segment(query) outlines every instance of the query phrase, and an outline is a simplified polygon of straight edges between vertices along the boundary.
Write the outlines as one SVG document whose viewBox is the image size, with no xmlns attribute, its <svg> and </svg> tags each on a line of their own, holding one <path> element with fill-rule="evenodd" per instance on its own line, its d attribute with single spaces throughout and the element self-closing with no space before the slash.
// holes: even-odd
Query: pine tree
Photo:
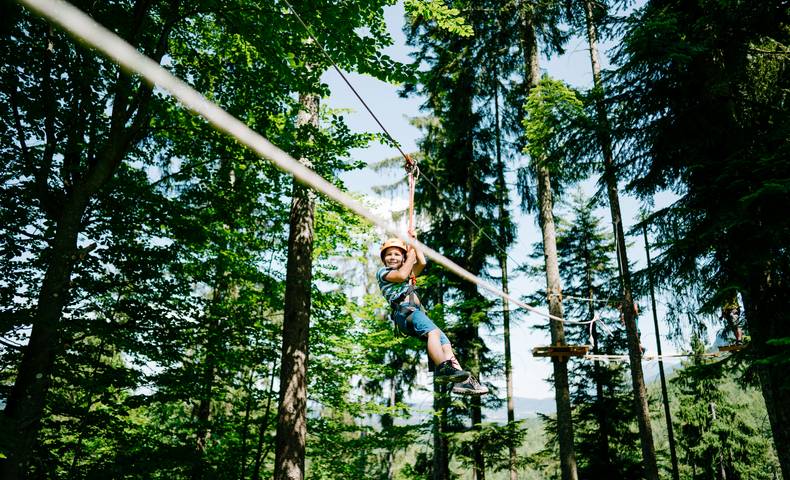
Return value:
<svg viewBox="0 0 790 480">
<path fill-rule="evenodd" d="M 561 275 L 564 284 L 568 318 L 590 321 L 590 325 L 569 325 L 567 337 L 572 344 L 591 344 L 593 354 L 622 355 L 626 350 L 625 333 L 617 321 L 608 326 L 607 319 L 618 314 L 611 299 L 616 298 L 613 288 L 618 272 L 612 261 L 613 243 L 612 236 L 604 232 L 600 219 L 593 212 L 595 203 L 584 197 L 579 190 L 574 197 L 571 206 L 572 222 L 560 222 L 557 245 Z M 576 434 L 576 449 L 580 476 L 586 478 L 605 478 L 610 475 L 626 478 L 638 476 L 641 469 L 639 451 L 634 448 L 638 437 L 630 430 L 635 418 L 630 389 L 626 381 L 627 367 L 619 362 L 604 362 L 596 360 L 592 362 L 582 361 L 575 364 L 570 371 L 571 397 L 574 408 L 574 423 Z"/>
<path fill-rule="evenodd" d="M 770 446 L 767 439 L 759 435 L 756 426 L 750 423 L 742 413 L 746 405 L 734 405 L 728 402 L 720 388 L 723 371 L 720 365 L 712 364 L 699 355 L 704 352 L 704 345 L 698 336 L 693 336 L 691 346 L 693 357 L 671 381 L 678 390 L 680 407 L 677 416 L 679 445 L 684 457 L 684 477 L 695 479 L 734 479 L 743 478 L 766 479 L 775 478 L 775 473 L 771 471 Z"/>
<path fill-rule="evenodd" d="M 698 278 L 710 311 L 719 308 L 726 294 L 734 289 L 742 293 L 747 325 L 752 336 L 752 345 L 784 477 L 790 476 L 790 453 L 780 447 L 790 443 L 790 412 L 784 399 L 788 381 L 784 371 L 790 326 L 781 320 L 787 307 L 778 299 L 785 298 L 790 267 L 786 261 L 786 218 L 769 213 L 784 210 L 788 196 L 782 179 L 787 178 L 787 134 L 790 123 L 783 101 L 788 79 L 785 54 L 776 55 L 788 45 L 786 6 L 768 2 L 755 9 L 741 2 L 690 2 L 650 1 L 628 21 L 622 48 L 618 54 L 617 89 L 612 92 L 621 114 L 617 121 L 618 136 L 630 146 L 632 190 L 646 198 L 664 189 L 671 189 L 681 197 L 672 206 L 657 213 L 652 220 L 667 246 L 658 265 L 663 283 Z"/>
</svg>

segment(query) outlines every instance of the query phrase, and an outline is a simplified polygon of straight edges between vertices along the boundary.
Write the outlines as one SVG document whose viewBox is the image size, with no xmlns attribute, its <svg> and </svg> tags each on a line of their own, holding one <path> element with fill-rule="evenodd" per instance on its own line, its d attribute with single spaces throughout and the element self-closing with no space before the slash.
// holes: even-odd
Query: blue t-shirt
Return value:
<svg viewBox="0 0 790 480">
<path fill-rule="evenodd" d="M 389 281 L 384 278 L 390 271 L 394 271 L 396 269 L 389 267 L 383 267 L 378 270 L 376 275 L 380 289 L 387 302 L 390 304 L 396 300 L 402 295 L 408 292 L 409 286 L 408 280 L 398 283 Z"/>
</svg>

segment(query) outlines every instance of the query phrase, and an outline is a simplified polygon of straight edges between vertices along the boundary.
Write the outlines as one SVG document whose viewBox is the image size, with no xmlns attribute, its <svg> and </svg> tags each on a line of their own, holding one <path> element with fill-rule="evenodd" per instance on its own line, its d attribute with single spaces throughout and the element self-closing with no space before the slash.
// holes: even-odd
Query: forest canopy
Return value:
<svg viewBox="0 0 790 480">
<path fill-rule="evenodd" d="M 381 180 L 375 191 L 411 199 L 407 211 L 387 211 L 394 222 L 415 221 L 419 242 L 519 301 L 502 299 L 433 261 L 423 269 L 417 253 L 402 256 L 420 266 L 416 286 L 425 318 L 446 333 L 476 395 L 437 382 L 431 340 L 394 334 L 389 303 L 380 293 L 384 232 L 198 117 L 138 73 L 129 71 L 22 3 L 4 2 L 0 41 L 0 150 L 3 165 L 0 198 L 0 478 L 328 478 L 632 478 L 757 479 L 790 478 L 790 382 L 784 373 L 790 363 L 790 254 L 790 108 L 790 7 L 785 2 L 647 0 L 643 2 L 490 0 L 206 1 L 153 0 L 77 2 L 73 5 L 313 172 L 368 206 L 377 203 L 343 184 L 349 171 L 399 172 L 394 185 Z M 417 152 L 404 152 L 387 130 L 352 130 L 344 114 L 325 105 L 333 91 L 323 74 L 332 69 L 374 77 L 419 102 Z M 533 346 L 512 342 L 512 328 L 526 328 L 525 301 L 544 311 L 554 405 L 538 418 L 515 410 L 513 353 L 528 355 Z M 540 65 L 583 43 L 589 88 L 571 86 Z M 351 154 L 376 142 L 405 155 L 364 166 Z M 412 61 L 394 59 L 392 28 L 403 28 Z M 683 362 L 665 373 L 661 341 L 682 351 Z M 639 218 L 623 217 L 622 198 L 640 203 Z M 661 379 L 646 379 L 643 364 L 658 359 Z M 541 286 L 527 293 L 513 287 L 519 277 Z M 538 244 L 523 248 L 526 228 L 540 233 Z M 397 26 L 384 15 L 395 6 L 404 12 Z M 411 197 L 402 168 L 413 160 Z M 644 243 L 647 263 L 633 257 Z"/>
</svg>

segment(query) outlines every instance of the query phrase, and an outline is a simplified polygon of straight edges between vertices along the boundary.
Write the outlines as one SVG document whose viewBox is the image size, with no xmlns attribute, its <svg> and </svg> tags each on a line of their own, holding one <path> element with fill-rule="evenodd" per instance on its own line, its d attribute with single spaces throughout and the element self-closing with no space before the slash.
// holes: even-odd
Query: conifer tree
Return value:
<svg viewBox="0 0 790 480">
<path fill-rule="evenodd" d="M 507 245 L 496 245 L 496 219 L 497 199 L 493 184 L 495 162 L 492 158 L 494 135 L 490 109 L 488 83 L 482 71 L 487 48 L 491 48 L 490 40 L 491 24 L 482 5 L 456 1 L 453 6 L 466 13 L 465 19 L 477 35 L 464 37 L 439 31 L 429 22 L 415 22 L 408 33 L 410 44 L 419 48 L 414 60 L 427 62 L 432 68 L 423 74 L 418 85 L 407 85 L 406 92 L 418 91 L 427 97 L 423 109 L 430 112 L 432 122 L 424 124 L 424 136 L 419 143 L 423 158 L 420 164 L 423 179 L 418 184 L 417 207 L 431 225 L 423 235 L 426 242 L 472 273 L 482 274 L 497 248 L 507 248 Z M 445 319 L 457 318 L 449 328 L 456 352 L 465 367 L 477 376 L 492 372 L 487 360 L 490 351 L 482 339 L 480 328 L 492 326 L 492 320 L 487 314 L 489 304 L 473 285 L 437 270 L 431 270 L 442 290 L 429 293 L 427 297 L 435 304 L 444 304 Z M 476 444 L 469 453 L 474 459 L 473 469 L 477 478 L 485 478 L 486 466 L 481 446 Z M 472 429 L 479 429 L 482 421 L 481 398 L 473 398 L 468 400 Z M 435 453 L 443 453 L 446 449 L 438 448 Z M 446 461 L 440 460 L 438 465 L 447 465 Z"/>
<path fill-rule="evenodd" d="M 705 347 L 699 336 L 693 335 L 691 345 L 692 357 L 671 381 L 678 390 L 680 408 L 677 413 L 679 446 L 684 455 L 684 477 L 696 479 L 719 479 L 742 478 L 767 479 L 775 478 L 770 456 L 771 448 L 768 439 L 759 435 L 757 428 L 741 413 L 745 406 L 730 404 L 721 388 L 723 372 L 721 366 L 712 364 L 701 356 Z"/>
<path fill-rule="evenodd" d="M 694 2 L 650 1 L 630 19 L 618 56 L 617 86 L 613 94 L 620 113 L 617 123 L 618 137 L 628 145 L 633 192 L 647 198 L 666 188 L 680 196 L 676 203 L 656 213 L 650 223 L 656 225 L 665 251 L 656 263 L 663 283 L 699 278 L 709 312 L 720 307 L 722 302 L 733 289 L 741 292 L 757 370 L 784 476 L 790 476 L 790 453 L 781 446 L 790 444 L 790 410 L 786 401 L 787 377 L 784 373 L 790 324 L 783 320 L 789 268 L 785 260 L 787 219 L 768 212 L 784 211 L 788 196 L 782 179 L 787 178 L 787 136 L 790 120 L 784 107 L 784 91 L 790 79 L 786 70 L 787 55 L 774 53 L 785 50 L 789 41 L 786 26 L 790 13 L 786 6 L 771 2 L 759 4 L 759 8 L 739 2 Z"/>
<path fill-rule="evenodd" d="M 532 87 L 525 107 L 526 115 L 524 122 L 526 143 L 525 151 L 529 156 L 530 164 L 519 171 L 519 180 L 524 204 L 536 211 L 542 234 L 542 247 L 546 281 L 546 293 L 549 306 L 549 313 L 555 317 L 563 318 L 562 295 L 554 212 L 554 197 L 578 172 L 563 167 L 563 153 L 555 146 L 562 145 L 563 127 L 580 115 L 582 104 L 576 94 L 560 82 L 545 77 Z M 578 479 L 573 440 L 573 428 L 568 377 L 568 358 L 552 357 L 553 377 L 557 410 L 557 432 L 560 449 L 560 462 L 563 479 Z M 554 319 L 549 321 L 552 346 L 560 346 L 565 344 L 564 322 Z M 537 76 L 537 70 L 531 73 Z"/>
<path fill-rule="evenodd" d="M 571 325 L 567 330 L 567 338 L 574 344 L 591 344 L 593 354 L 621 355 L 626 351 L 625 334 L 618 321 L 610 322 L 619 315 L 612 301 L 617 295 L 613 289 L 618 273 L 612 258 L 613 246 L 612 236 L 604 231 L 601 220 L 594 215 L 594 202 L 586 198 L 578 191 L 573 197 L 570 222 L 560 221 L 557 248 L 567 307 L 568 318 L 593 322 L 588 325 Z M 575 363 L 570 372 L 571 396 L 574 407 L 574 419 L 577 460 L 581 477 L 600 478 L 613 474 L 624 479 L 638 476 L 641 469 L 639 451 L 634 448 L 637 438 L 631 430 L 631 425 L 635 420 L 630 389 L 625 379 L 628 372 L 626 366 L 618 362 L 604 362 L 597 360 L 591 362 L 586 361 Z"/>
</svg>

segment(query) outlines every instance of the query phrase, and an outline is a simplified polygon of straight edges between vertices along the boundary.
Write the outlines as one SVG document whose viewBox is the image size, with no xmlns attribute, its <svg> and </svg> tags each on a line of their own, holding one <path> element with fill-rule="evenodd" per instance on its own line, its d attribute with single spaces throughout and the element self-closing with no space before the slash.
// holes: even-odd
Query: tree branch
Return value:
<svg viewBox="0 0 790 480">
<path fill-rule="evenodd" d="M 21 116 L 17 99 L 17 92 L 16 83 L 12 81 L 13 83 L 9 91 L 9 97 L 13 114 L 15 127 L 17 131 L 18 140 L 20 147 L 22 160 L 28 165 L 32 165 L 32 160 L 29 153 L 25 139 L 25 132 L 22 125 Z"/>
</svg>

